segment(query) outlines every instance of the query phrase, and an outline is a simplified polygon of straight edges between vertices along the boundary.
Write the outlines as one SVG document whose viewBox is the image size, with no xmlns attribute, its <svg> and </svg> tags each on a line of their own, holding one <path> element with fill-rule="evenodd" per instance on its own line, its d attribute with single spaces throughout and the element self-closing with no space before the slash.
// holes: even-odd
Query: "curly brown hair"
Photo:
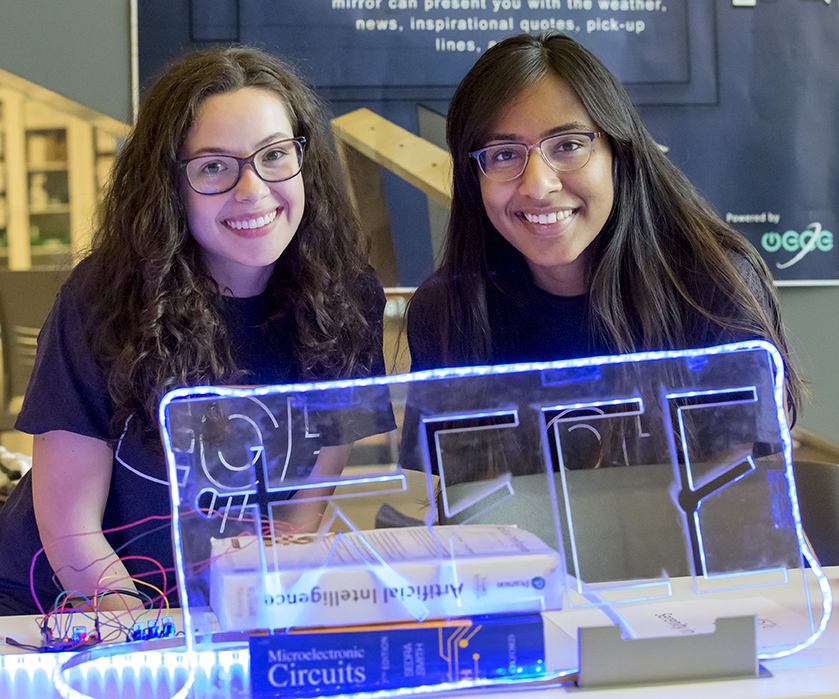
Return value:
<svg viewBox="0 0 839 699">
<path fill-rule="evenodd" d="M 86 323 L 93 351 L 104 372 L 114 409 L 110 429 L 115 440 L 132 414 L 139 417 L 148 431 L 156 429 L 159 398 L 172 387 L 246 381 L 246 374 L 235 363 L 222 314 L 221 290 L 209 273 L 188 228 L 178 164 L 179 153 L 201 103 L 208 97 L 249 87 L 270 91 L 284 103 L 295 135 L 307 138 L 302 173 L 305 191 L 305 209 L 300 226 L 278 262 L 266 290 L 272 305 L 295 319 L 297 371 L 302 378 L 326 379 L 368 375 L 372 369 L 375 331 L 365 317 L 375 279 L 367 263 L 367 245 L 350 202 L 325 106 L 289 65 L 261 50 L 249 47 L 232 47 L 193 52 L 171 65 L 144 95 L 135 127 L 117 155 L 89 261 L 97 266 L 92 311 Z"/>
</svg>

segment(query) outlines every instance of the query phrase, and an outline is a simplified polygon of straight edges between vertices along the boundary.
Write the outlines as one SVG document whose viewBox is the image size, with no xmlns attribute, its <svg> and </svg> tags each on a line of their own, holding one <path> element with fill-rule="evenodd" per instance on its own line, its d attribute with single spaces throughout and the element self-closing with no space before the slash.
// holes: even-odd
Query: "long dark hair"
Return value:
<svg viewBox="0 0 839 699">
<path fill-rule="evenodd" d="M 274 305 L 295 319 L 295 350 L 300 378 L 337 378 L 370 374 L 374 331 L 363 312 L 371 297 L 369 286 L 377 283 L 366 264 L 368 252 L 347 193 L 325 107 L 291 67 L 266 52 L 246 46 L 193 52 L 170 66 L 145 94 L 134 128 L 116 158 L 89 264 L 97 265 L 88 328 L 94 353 L 103 367 L 114 408 L 111 431 L 117 437 L 129 416 L 136 415 L 152 430 L 160 397 L 172 387 L 248 380 L 235 363 L 222 316 L 221 291 L 203 263 L 198 245 L 189 233 L 177 165 L 180 151 L 200 105 L 206 98 L 248 87 L 263 89 L 277 96 L 285 106 L 295 135 L 307 138 L 302 173 L 305 191 L 305 209 L 300 226 L 278 262 L 266 290 Z"/>
<path fill-rule="evenodd" d="M 556 75 L 570 87 L 599 128 L 606 133 L 612 148 L 614 199 L 611 215 L 590 247 L 588 277 L 591 335 L 617 352 L 685 348 L 695 343 L 701 326 L 709 322 L 738 336 L 767 338 L 777 346 L 787 360 L 789 353 L 780 318 L 777 294 L 769 270 L 754 248 L 736 231 L 724 223 L 652 139 L 622 86 L 600 60 L 571 38 L 554 32 L 539 36 L 519 35 L 502 41 L 483 54 L 456 89 L 447 115 L 447 140 L 453 162 L 453 194 L 447 240 L 440 268 L 422 287 L 438 303 L 443 362 L 449 366 L 490 362 L 493 342 L 487 310 L 487 287 L 493 283 L 515 298 L 523 285 L 504 282 L 530 273 L 524 257 L 497 232 L 489 220 L 482 201 L 478 168 L 468 153 L 485 145 L 502 109 L 547 76 Z M 795 369 L 787 362 L 787 391 L 793 409 L 798 405 L 803 387 Z M 519 298 L 525 310 L 528 300 Z"/>
</svg>

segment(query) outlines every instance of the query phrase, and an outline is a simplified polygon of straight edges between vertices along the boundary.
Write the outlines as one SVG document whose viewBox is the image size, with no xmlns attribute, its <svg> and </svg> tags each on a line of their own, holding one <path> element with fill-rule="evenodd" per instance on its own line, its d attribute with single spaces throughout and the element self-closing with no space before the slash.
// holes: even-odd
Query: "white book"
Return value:
<svg viewBox="0 0 839 699">
<path fill-rule="evenodd" d="M 232 630 L 354 625 L 457 617 L 504 612 L 537 612 L 561 608 L 562 596 L 559 554 L 532 533 L 510 525 L 463 525 L 459 526 L 413 527 L 362 531 L 357 534 L 329 533 L 319 540 L 311 535 L 288 536 L 263 547 L 253 535 L 212 540 L 211 605 L 223 629 Z"/>
</svg>

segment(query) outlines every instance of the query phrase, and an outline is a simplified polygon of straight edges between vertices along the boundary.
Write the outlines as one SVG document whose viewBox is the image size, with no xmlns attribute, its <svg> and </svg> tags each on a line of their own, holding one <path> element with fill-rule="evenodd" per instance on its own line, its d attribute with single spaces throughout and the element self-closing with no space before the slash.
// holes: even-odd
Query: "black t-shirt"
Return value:
<svg viewBox="0 0 839 699">
<path fill-rule="evenodd" d="M 486 299 L 491 339 L 491 354 L 486 364 L 507 364 L 525 362 L 545 362 L 616 354 L 605 341 L 592 332 L 589 316 L 589 299 L 587 295 L 568 297 L 555 296 L 537 287 L 527 275 L 520 275 L 514 279 L 503 279 L 500 284 L 488 282 Z M 451 366 L 458 361 L 444 361 L 443 325 L 440 320 L 446 304 L 446 286 L 433 277 L 418 289 L 409 306 L 407 321 L 407 331 L 413 371 Z M 645 347 L 648 351 L 707 347 L 750 339 L 767 339 L 759 335 L 721 327 L 698 312 L 685 323 L 688 329 L 685 347 Z M 422 469 L 419 456 L 423 452 L 415 448 L 419 436 L 417 424 L 423 401 L 418 392 L 414 390 L 406 407 L 401 458 L 402 465 L 407 468 Z M 702 305 L 721 317 L 742 321 L 742 310 L 717 290 L 697 283 L 696 296 Z M 766 305 L 768 299 L 755 270 L 742 257 L 733 259 L 754 294 Z M 588 468 L 591 461 L 584 453 L 571 468 Z M 515 284 L 516 294 L 505 293 L 505 287 Z M 436 473 L 436 460 L 429 467 Z M 635 457 L 640 464 L 646 456 Z M 575 437 L 586 436 L 582 429 Z"/>
<path fill-rule="evenodd" d="M 82 291 L 87 287 L 94 267 L 85 261 L 79 264 L 59 294 L 54 307 L 39 336 L 38 355 L 16 428 L 32 435 L 59 429 L 108 441 L 112 407 L 103 376 L 87 346 L 80 340 L 88 305 Z M 159 562 L 167 571 L 166 588 L 174 591 L 175 579 L 171 540 L 171 508 L 166 465 L 159 439 L 149 438 L 131 417 L 115 449 L 111 484 L 102 524 L 108 540 L 123 560 L 130 575 L 162 587 L 161 575 L 141 576 L 160 568 L 143 560 L 147 557 Z M 254 385 L 289 383 L 300 381 L 293 345 L 293 320 L 285 317 L 265 325 L 270 312 L 265 295 L 249 298 L 223 298 L 223 311 L 237 364 L 248 371 L 246 383 Z M 34 514 L 30 474 L 25 475 L 0 512 L 0 614 L 38 613 L 30 587 L 30 568 L 41 546 Z M 368 322 L 377 330 L 373 374 L 385 374 L 382 350 L 382 322 L 385 297 L 371 269 L 369 276 Z M 42 551 L 36 558 L 33 580 L 40 601 L 47 609 L 61 589 Z M 375 418 L 365 425 L 356 425 L 355 439 L 391 428 Z M 313 453 L 321 445 L 313 440 L 309 448 Z M 170 602 L 177 603 L 177 594 L 170 594 Z"/>
<path fill-rule="evenodd" d="M 500 286 L 492 282 L 487 284 L 486 299 L 492 345 L 490 364 L 503 364 L 523 362 L 543 362 L 615 354 L 606 341 L 592 333 L 588 295 L 569 297 L 556 296 L 536 286 L 528 275 L 521 275 L 514 280 L 502 279 Z M 414 371 L 444 367 L 441 316 L 445 293 L 443 285 L 432 279 L 420 286 L 410 303 L 407 320 L 407 335 Z M 687 323 L 688 336 L 685 348 L 663 347 L 644 347 L 645 351 L 706 347 L 749 339 L 768 339 L 758 334 L 741 332 L 718 326 L 697 312 Z M 717 315 L 737 320 L 743 312 L 717 290 L 708 288 L 698 279 L 694 284 L 698 301 Z M 744 258 L 731 257 L 755 296 L 766 306 L 769 300 L 756 272 Z M 514 283 L 517 288 L 516 295 L 504 292 L 503 285 Z"/>
<path fill-rule="evenodd" d="M 553 295 L 535 286 L 527 279 L 529 295 L 532 301 L 526 310 L 492 283 L 487 285 L 487 305 L 492 343 L 491 364 L 557 360 L 608 354 L 606 344 L 594 341 L 590 335 L 588 317 L 589 313 L 587 296 L 562 297 Z M 414 371 L 445 366 L 442 357 L 443 340 L 441 336 L 440 313 L 441 290 L 432 280 L 419 288 L 410 304 L 407 321 L 407 334 Z"/>
</svg>

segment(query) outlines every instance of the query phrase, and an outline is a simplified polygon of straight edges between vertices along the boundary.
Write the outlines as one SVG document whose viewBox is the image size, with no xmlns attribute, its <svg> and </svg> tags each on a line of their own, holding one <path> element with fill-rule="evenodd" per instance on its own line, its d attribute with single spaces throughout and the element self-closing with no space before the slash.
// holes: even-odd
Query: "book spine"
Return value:
<svg viewBox="0 0 839 699">
<path fill-rule="evenodd" d="M 434 622 L 349 629 L 269 634 L 252 634 L 250 638 L 250 664 L 251 692 L 254 697 L 308 696 L 392 690 L 412 687 L 449 685 L 454 688 L 513 681 L 531 681 L 545 678 L 546 652 L 542 617 L 538 614 L 525 615 L 473 617 L 452 622 Z"/>
</svg>

